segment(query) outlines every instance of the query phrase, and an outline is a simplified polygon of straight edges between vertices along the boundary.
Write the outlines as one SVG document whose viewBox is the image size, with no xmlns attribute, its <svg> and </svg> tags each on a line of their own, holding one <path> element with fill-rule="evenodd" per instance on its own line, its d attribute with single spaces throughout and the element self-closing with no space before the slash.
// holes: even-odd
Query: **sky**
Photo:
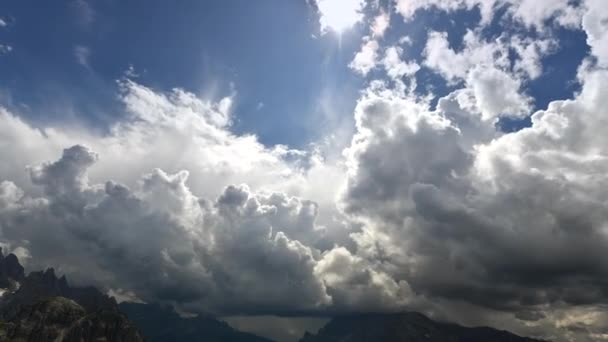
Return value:
<svg viewBox="0 0 608 342">
<path fill-rule="evenodd" d="M 4 0 L 0 10 L 0 246 L 18 255 L 29 271 L 51 266 L 77 284 L 93 284 L 122 300 L 167 303 L 184 312 L 216 315 L 236 326 L 284 341 L 297 340 L 305 329 L 316 329 L 333 315 L 366 312 L 420 311 L 435 319 L 470 325 L 485 325 L 558 342 L 608 340 L 608 195 L 608 142 L 604 130 L 608 115 L 608 8 L 602 0 L 281 0 L 166 1 L 68 0 L 54 1 Z"/>
</svg>

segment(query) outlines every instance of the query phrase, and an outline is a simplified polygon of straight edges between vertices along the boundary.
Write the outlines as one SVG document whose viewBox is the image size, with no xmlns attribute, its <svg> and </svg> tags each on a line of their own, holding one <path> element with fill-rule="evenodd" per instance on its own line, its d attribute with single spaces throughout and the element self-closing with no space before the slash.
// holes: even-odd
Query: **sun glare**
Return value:
<svg viewBox="0 0 608 342">
<path fill-rule="evenodd" d="M 339 34 L 350 28 L 363 18 L 363 14 L 364 0 L 318 0 L 318 5 L 321 16 L 320 21 L 322 28 L 324 32 L 331 30 Z"/>
</svg>

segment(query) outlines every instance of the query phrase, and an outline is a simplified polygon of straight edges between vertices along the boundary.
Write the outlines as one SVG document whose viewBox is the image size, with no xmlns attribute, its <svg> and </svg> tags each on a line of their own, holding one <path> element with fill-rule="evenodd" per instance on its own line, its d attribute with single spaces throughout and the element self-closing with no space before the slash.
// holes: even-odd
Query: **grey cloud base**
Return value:
<svg viewBox="0 0 608 342">
<path fill-rule="evenodd" d="M 246 186 L 230 187 L 213 203 L 195 197 L 186 186 L 187 172 L 169 175 L 158 169 L 142 178 L 140 190 L 135 191 L 114 182 L 107 182 L 104 186 L 87 184 L 86 170 L 97 158 L 96 154 L 84 147 L 78 145 L 65 150 L 61 159 L 32 169 L 32 180 L 44 189 L 44 198 L 19 198 L 13 195 L 20 192 L 12 183 L 2 182 L 2 223 L 4 236 L 11 241 L 24 243 L 34 260 L 43 260 L 47 263 L 82 270 L 100 277 L 94 281 L 129 289 L 142 298 L 176 302 L 216 312 L 280 311 L 290 309 L 310 309 L 328 301 L 324 284 L 313 275 L 315 263 L 312 250 L 298 241 L 289 239 L 278 227 L 293 229 L 296 234 L 314 229 L 315 204 L 279 194 L 258 195 L 250 193 Z"/>
</svg>

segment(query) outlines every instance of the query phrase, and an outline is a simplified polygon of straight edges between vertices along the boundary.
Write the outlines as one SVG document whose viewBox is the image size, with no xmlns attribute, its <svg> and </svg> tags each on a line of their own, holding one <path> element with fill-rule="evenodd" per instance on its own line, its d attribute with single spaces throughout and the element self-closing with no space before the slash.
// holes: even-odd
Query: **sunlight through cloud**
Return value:
<svg viewBox="0 0 608 342">
<path fill-rule="evenodd" d="M 337 33 L 341 33 L 350 28 L 363 18 L 363 14 L 364 0 L 318 0 L 317 2 L 320 14 L 321 15 L 320 20 L 322 31 L 325 32 L 331 30 Z"/>
</svg>

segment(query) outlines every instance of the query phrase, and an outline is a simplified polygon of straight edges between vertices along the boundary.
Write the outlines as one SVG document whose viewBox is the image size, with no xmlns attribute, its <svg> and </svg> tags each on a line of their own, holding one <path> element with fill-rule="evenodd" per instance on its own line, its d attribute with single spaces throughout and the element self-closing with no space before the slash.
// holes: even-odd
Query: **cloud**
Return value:
<svg viewBox="0 0 608 342">
<path fill-rule="evenodd" d="M 491 113 L 493 108 L 508 108 L 507 103 L 526 105 L 519 97 L 509 99 L 509 93 L 520 96 L 517 87 L 500 88 L 509 81 L 506 75 L 492 75 L 498 69 L 481 71 L 475 67 L 467 75 L 483 79 L 465 81 L 473 86 L 475 99 L 483 101 L 470 108 L 466 106 L 466 87 L 440 100 L 436 110 L 432 110 L 420 100 L 382 86 L 370 87 L 358 103 L 355 113 L 357 132 L 347 153 L 348 178 L 342 201 L 343 209 L 353 219 L 364 223 L 362 232 L 354 235 L 361 255 L 373 260 L 384 260 L 374 268 L 390 275 L 394 282 L 406 281 L 413 293 L 444 301 L 438 312 L 448 313 L 454 301 L 463 301 L 488 311 L 511 312 L 514 316 L 493 322 L 518 331 L 555 337 L 559 340 L 585 338 L 587 332 L 558 333 L 566 326 L 556 324 L 554 310 L 572 313 L 583 305 L 600 312 L 608 299 L 602 285 L 607 275 L 602 255 L 608 244 L 606 226 L 606 197 L 601 190 L 606 182 L 606 140 L 598 130 L 602 125 L 608 79 L 606 70 L 583 66 L 579 74 L 582 90 L 574 99 L 552 102 L 548 108 L 532 114 L 532 126 L 510 134 L 496 132 L 471 108 L 482 107 L 481 113 Z M 593 320 L 586 331 L 602 332 L 602 322 Z M 524 327 L 531 316 L 538 321 L 531 330 Z M 410 305 L 417 305 L 419 298 L 409 295 Z M 488 80 L 504 78 L 500 82 L 483 85 Z M 479 309 L 463 310 L 471 315 Z M 499 99 L 505 103 L 484 102 Z M 452 314 L 451 319 L 463 320 Z"/>
<path fill-rule="evenodd" d="M 33 127 L 16 114 L 0 108 L 0 158 L 11 163 L 0 163 L 0 223 L 2 244 L 31 255 L 29 268 L 53 265 L 80 282 L 93 283 L 143 300 L 176 303 L 182 310 L 223 314 L 324 314 L 359 311 L 419 310 L 440 318 L 472 325 L 489 325 L 559 341 L 584 341 L 602 338 L 606 330 L 606 284 L 608 266 L 604 256 L 608 241 L 605 186 L 608 182 L 608 143 L 604 133 L 608 83 L 604 45 L 607 30 L 601 1 L 585 1 L 580 7 L 569 1 L 398 1 L 396 9 L 409 20 L 418 10 L 432 7 L 447 11 L 480 6 L 482 21 L 464 34 L 462 47 L 451 46 L 445 32 L 429 32 L 420 64 L 405 59 L 408 51 L 378 34 L 366 38 L 350 66 L 357 73 L 373 76 L 360 96 L 354 114 L 356 132 L 346 150 L 326 152 L 320 143 L 305 151 L 261 144 L 254 135 L 232 133 L 234 94 L 212 101 L 180 89 L 161 92 L 128 79 L 117 82 L 126 116 L 102 136 L 77 127 Z M 577 79 L 582 89 L 570 99 L 555 101 L 534 113 L 525 86 L 544 73 L 542 59 L 559 47 L 550 25 L 580 26 L 586 32 L 591 54 L 579 67 Z M 435 101 L 407 89 L 400 78 L 414 75 L 423 66 L 443 77 L 453 91 Z M 489 38 L 482 31 L 499 7 L 506 9 L 509 22 L 522 29 Z M 511 133 L 499 132 L 494 125 L 501 116 L 530 117 L 532 126 Z M 524 35 L 531 27 L 538 28 L 538 40 Z"/>
<path fill-rule="evenodd" d="M 469 74 L 466 81 L 475 100 L 475 106 L 481 113 L 483 119 L 488 120 L 493 119 L 499 116 L 523 117 L 527 116 L 530 110 L 530 104 L 531 100 L 520 92 L 521 84 L 519 80 L 512 77 L 507 73 L 501 70 L 493 68 L 475 68 Z"/>
<path fill-rule="evenodd" d="M 12 46 L 4 44 L 0 44 L 0 56 L 10 53 L 13 50 Z"/>
<path fill-rule="evenodd" d="M 83 29 L 88 30 L 94 22 L 96 18 L 96 12 L 92 5 L 90 4 L 88 0 L 73 0 L 69 3 L 69 7 L 73 14 L 76 23 Z"/>
<path fill-rule="evenodd" d="M 358 73 L 364 76 L 368 74 L 370 71 L 376 67 L 377 62 L 379 45 L 376 40 L 368 40 L 362 44 L 360 51 L 356 53 L 355 57 L 349 65 L 349 67 Z"/>
<path fill-rule="evenodd" d="M 408 75 L 409 76 L 414 75 L 421 67 L 415 62 L 406 62 L 402 60 L 400 56 L 404 51 L 399 47 L 392 46 L 387 48 L 385 52 L 385 56 L 382 62 L 386 71 L 388 76 L 393 79 L 399 79 L 404 76 Z"/>
<path fill-rule="evenodd" d="M 482 16 L 482 22 L 487 23 L 490 21 L 494 13 L 494 7 L 498 1 L 496 0 L 455 0 L 457 1 L 449 0 L 396 0 L 396 10 L 407 20 L 411 19 L 418 10 L 426 10 L 431 8 L 435 8 L 446 11 L 453 11 L 459 9 L 472 9 L 478 5 Z"/>
<path fill-rule="evenodd" d="M 390 25 L 390 13 L 385 12 L 381 10 L 381 13 L 374 18 L 371 27 L 371 31 L 374 38 L 379 38 L 383 37 Z"/>
<path fill-rule="evenodd" d="M 479 66 L 494 67 L 513 74 L 514 77 L 523 78 L 537 78 L 542 71 L 541 58 L 552 52 L 556 43 L 550 38 L 536 40 L 516 35 L 510 37 L 502 36 L 492 41 L 485 41 L 478 32 L 470 30 L 463 37 L 464 48 L 458 52 L 451 48 L 448 41 L 447 32 L 430 32 L 427 41 L 424 52 L 424 65 L 438 72 L 448 81 L 454 83 L 465 79 L 470 71 Z M 515 59 L 515 63 L 512 67 L 510 58 Z M 510 57 L 510 49 L 515 55 Z"/>
<path fill-rule="evenodd" d="M 365 92 L 356 109 L 357 134 L 347 152 L 347 182 L 339 202 L 347 218 L 362 229 L 352 231 L 356 249 L 327 233 L 336 227 L 319 223 L 320 204 L 284 192 L 298 183 L 285 181 L 283 190 L 253 190 L 249 185 L 222 185 L 215 196 L 196 194 L 190 178 L 199 172 L 209 178 L 215 173 L 205 168 L 166 172 L 152 167 L 127 185 L 116 181 L 94 181 L 93 170 L 110 157 L 105 151 L 118 151 L 112 165 L 127 165 L 127 160 L 153 158 L 160 163 L 165 154 L 139 156 L 135 143 L 153 137 L 172 137 L 176 129 L 197 127 L 192 133 L 204 147 L 213 148 L 215 139 L 236 149 L 242 139 L 223 130 L 230 124 L 228 104 L 207 103 L 185 92 L 160 93 L 131 82 L 123 83 L 123 98 L 134 120 L 119 124 L 108 137 L 81 136 L 92 145 L 107 146 L 98 152 L 78 144 L 66 149 L 55 162 L 29 163 L 30 189 L 5 180 L 0 187 L 0 216 L 2 239 L 31 253 L 31 268 L 54 264 L 80 282 L 91 282 L 132 293 L 138 298 L 176 303 L 185 310 L 230 314 L 242 314 L 417 309 L 442 317 L 468 322 L 485 322 L 532 334 L 560 332 L 554 310 L 568 314 L 583 304 L 591 308 L 605 300 L 599 287 L 603 274 L 598 260 L 605 246 L 603 204 L 601 154 L 590 154 L 606 145 L 597 133 L 598 108 L 604 105 L 601 90 L 608 81 L 605 71 L 581 68 L 582 92 L 575 100 L 552 103 L 547 110 L 534 114 L 532 128 L 502 135 L 478 114 L 465 108 L 462 89 L 442 99 L 433 112 L 424 101 L 377 83 Z M 35 147 L 39 141 L 57 143 L 71 140 L 58 131 L 48 130 L 42 135 L 5 111 L 3 120 L 16 135 L 31 138 L 29 154 L 48 153 Z M 258 153 L 275 156 L 277 164 L 295 172 L 280 152 L 261 147 Z M 96 171 L 129 179 L 115 168 Z M 540 324 L 533 330 L 524 326 L 532 317 Z M 465 311 L 457 310 L 460 300 L 469 304 Z M 19 137 L 15 148 L 28 151 Z"/>
<path fill-rule="evenodd" d="M 208 202 L 194 196 L 185 184 L 188 175 L 185 171 L 171 175 L 158 170 L 143 177 L 140 187 L 135 192 L 118 183 L 107 182 L 104 188 L 84 183 L 86 169 L 97 156 L 80 145 L 65 150 L 62 158 L 56 162 L 40 166 L 31 178 L 45 188 L 45 199 L 22 199 L 19 207 L 2 216 L 9 221 L 21 211 L 30 211 L 28 219 L 17 227 L 7 224 L 3 229 L 5 236 L 14 241 L 28 241 L 27 247 L 32 253 L 33 259 L 64 267 L 73 267 L 103 276 L 111 277 L 105 283 L 132 290 L 145 300 L 173 301 L 200 310 L 204 308 L 213 312 L 237 312 L 314 308 L 329 301 L 322 282 L 313 277 L 312 271 L 315 262 L 311 249 L 289 237 L 271 222 L 299 212 L 292 207 L 279 207 L 269 204 L 275 197 L 257 197 L 245 187 L 228 187 L 217 200 Z M 36 202 L 36 206 L 28 205 L 29 201 Z M 53 239 L 45 241 L 52 233 Z"/>
<path fill-rule="evenodd" d="M 608 11 L 605 5 L 602 1 L 592 0 L 586 0 L 585 3 L 587 10 L 584 15 L 582 21 L 582 25 L 587 34 L 587 42 L 591 47 L 593 55 L 598 58 L 599 65 L 605 66 L 608 65 L 608 50 L 607 46 L 608 38 L 608 23 L 607 25 Z"/>
<path fill-rule="evenodd" d="M 507 9 L 506 13 L 518 22 L 523 24 L 528 27 L 534 27 L 541 30 L 545 30 L 547 21 L 552 20 L 561 25 L 572 27 L 576 27 L 580 21 L 580 9 L 575 2 L 564 0 L 454 0 L 396 0 L 396 10 L 407 20 L 412 19 L 416 12 L 420 10 L 438 9 L 444 11 L 451 12 L 462 9 L 471 10 L 478 8 L 481 13 L 481 25 L 489 25 L 498 9 Z"/>
<path fill-rule="evenodd" d="M 77 280 L 123 289 L 144 301 L 162 301 L 176 304 L 186 310 L 222 314 L 317 312 L 330 307 L 342 310 L 392 302 L 403 284 L 398 285 L 380 271 L 364 271 L 369 267 L 364 259 L 353 256 L 344 248 L 323 253 L 311 246 L 323 228 L 316 224 L 317 208 L 316 203 L 274 192 L 252 192 L 246 185 L 226 187 L 217 199 L 209 200 L 195 196 L 186 184 L 189 174 L 185 170 L 171 175 L 157 169 L 143 176 L 135 190 L 109 180 L 104 184 L 89 184 L 87 171 L 100 157 L 85 146 L 76 145 L 63 151 L 62 157 L 54 162 L 41 164 L 30 169 L 32 181 L 43 188 L 43 197 L 30 197 L 10 182 L 3 182 L 0 193 L 2 237 L 13 245 L 20 245 L 31 253 L 33 266 L 56 265 L 60 271 L 70 273 Z M 351 275 L 335 272 L 344 263 L 349 264 Z M 351 285 L 355 292 L 347 293 Z"/>
<path fill-rule="evenodd" d="M 604 338 L 606 329 L 605 312 L 607 298 L 603 286 L 607 272 L 600 252 L 607 247 L 605 197 L 601 192 L 607 165 L 604 136 L 598 129 L 602 126 L 607 78 L 601 41 L 608 31 L 599 2 L 587 1 L 580 5 L 564 1 L 515 2 L 473 1 L 397 1 L 397 9 L 409 20 L 418 9 L 437 8 L 448 11 L 481 5 L 482 19 L 479 25 L 465 33 L 461 47 L 452 48 L 445 33 L 430 32 L 424 49 L 422 66 L 437 72 L 456 90 L 439 100 L 435 109 L 426 100 L 390 81 L 372 80 L 358 102 L 355 112 L 357 132 L 345 153 L 348 179 L 339 204 L 350 220 L 360 222 L 362 230 L 353 234 L 358 249 L 355 254 L 342 253 L 338 248 L 330 251 L 336 264 L 346 270 L 361 257 L 397 285 L 403 280 L 406 285 L 392 301 L 437 317 L 467 324 L 497 326 L 524 334 L 559 341 L 595 341 Z M 543 58 L 560 48 L 558 39 L 549 28 L 553 25 L 585 30 L 592 54 L 580 65 L 577 79 L 582 89 L 574 98 L 550 103 L 548 108 L 532 113 L 531 99 L 525 92 L 526 83 L 543 75 Z M 508 19 L 516 25 L 539 29 L 539 39 L 532 39 L 523 32 L 503 33 L 490 39 L 481 32 L 498 6 L 506 6 Z M 493 126 L 499 116 L 524 117 L 531 115 L 532 126 L 513 133 L 500 132 Z M 388 43 L 382 62 L 389 78 L 402 75 L 397 73 L 401 51 Z M 326 283 L 344 280 L 328 271 Z M 345 281 L 339 288 L 348 288 Z"/>
<path fill-rule="evenodd" d="M 352 249 L 351 231 L 336 210 L 333 197 L 339 184 L 328 179 L 332 166 L 321 163 L 320 156 L 279 146 L 267 149 L 252 136 L 235 136 L 226 129 L 230 126 L 230 98 L 209 103 L 179 89 L 166 94 L 159 93 L 128 80 L 120 81 L 123 103 L 131 117 L 113 127 L 109 135 L 97 136 L 78 129 L 79 134 L 63 129 L 34 129 L 8 111 L 2 111 L 2 138 L 11 144 L 0 143 L 0 154 L 15 161 L 1 169 L 3 181 L 0 190 L 0 225 L 4 244 L 31 254 L 31 269 L 54 266 L 77 282 L 94 284 L 117 293 L 129 293 L 142 300 L 174 303 L 186 311 L 232 314 L 319 312 L 331 308 L 338 310 L 354 307 L 365 307 L 366 303 L 342 293 L 340 301 L 335 301 L 323 267 L 334 254 L 328 254 L 338 244 Z M 361 292 L 379 287 L 378 281 L 391 281 L 386 275 L 374 272 L 375 276 L 358 283 Z M 312 194 L 318 202 L 287 193 Z M 54 154 L 61 156 L 54 161 L 39 163 Z M 75 141 L 82 141 L 90 147 L 79 144 L 63 149 Z M 360 267 L 365 267 L 365 260 L 354 258 Z M 324 204 L 322 216 L 318 204 Z M 237 180 L 250 183 L 238 185 Z"/>
<path fill-rule="evenodd" d="M 553 41 L 549 39 L 536 41 L 516 36 L 510 38 L 502 37 L 492 42 L 483 41 L 474 31 L 468 31 L 464 37 L 464 49 L 456 53 L 449 45 L 446 33 L 430 32 L 424 52 L 425 57 L 424 65 L 441 74 L 450 84 L 465 83 L 465 92 L 470 98 L 471 105 L 464 105 L 470 110 L 479 112 L 484 120 L 492 120 L 500 116 L 522 117 L 529 114 L 531 101 L 529 97 L 522 93 L 522 83 L 529 79 L 538 77 L 541 73 L 542 67 L 540 62 L 541 58 L 550 52 Z M 512 62 L 512 52 L 514 50 L 516 59 Z"/>
<path fill-rule="evenodd" d="M 339 247 L 326 252 L 315 267 L 315 272 L 318 276 L 328 287 L 328 292 L 332 298 L 334 306 L 343 310 L 356 311 L 363 309 L 367 311 L 375 311 L 398 310 L 407 306 L 408 300 L 414 297 L 409 285 L 405 280 L 398 282 L 393 279 L 384 272 L 376 270 L 365 259 L 353 254 L 345 248 Z"/>
<path fill-rule="evenodd" d="M 83 66 L 87 68 L 91 67 L 90 66 L 89 61 L 90 61 L 91 51 L 89 47 L 79 45 L 74 47 L 74 56 L 77 62 L 78 63 Z"/>
</svg>

